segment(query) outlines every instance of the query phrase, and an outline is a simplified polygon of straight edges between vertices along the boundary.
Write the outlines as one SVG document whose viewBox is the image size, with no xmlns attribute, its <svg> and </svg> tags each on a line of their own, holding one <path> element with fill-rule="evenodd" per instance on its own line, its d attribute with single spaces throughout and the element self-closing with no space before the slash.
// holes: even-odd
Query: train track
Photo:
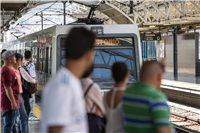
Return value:
<svg viewBox="0 0 200 133">
<path fill-rule="evenodd" d="M 200 133 L 200 122 L 199 117 L 200 119 L 200 114 L 195 112 L 190 112 L 192 111 L 182 108 L 180 108 L 172 106 L 169 105 L 170 109 L 171 116 L 170 119 L 171 123 L 173 124 L 176 129 L 178 133 Z"/>
</svg>

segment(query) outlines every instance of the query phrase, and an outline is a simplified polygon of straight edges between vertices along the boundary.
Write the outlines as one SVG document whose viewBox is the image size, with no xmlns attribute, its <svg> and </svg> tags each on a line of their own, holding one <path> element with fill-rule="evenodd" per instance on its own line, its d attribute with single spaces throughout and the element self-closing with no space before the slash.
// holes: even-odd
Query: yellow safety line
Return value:
<svg viewBox="0 0 200 133">
<path fill-rule="evenodd" d="M 42 115 L 41 107 L 36 104 L 35 103 L 34 110 L 34 115 L 41 120 L 41 113 Z"/>
</svg>

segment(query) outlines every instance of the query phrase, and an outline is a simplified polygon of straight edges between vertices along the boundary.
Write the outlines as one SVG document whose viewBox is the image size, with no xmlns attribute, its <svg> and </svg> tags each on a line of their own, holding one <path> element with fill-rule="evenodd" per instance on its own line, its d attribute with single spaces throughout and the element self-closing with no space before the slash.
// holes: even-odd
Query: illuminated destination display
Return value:
<svg viewBox="0 0 200 133">
<path fill-rule="evenodd" d="M 130 46 L 134 44 L 133 38 L 99 38 L 95 40 L 95 46 Z M 61 38 L 60 42 L 60 46 L 63 47 L 65 46 L 66 38 Z"/>
<path fill-rule="evenodd" d="M 120 40 L 118 39 L 96 39 L 95 45 L 98 46 L 106 46 L 104 45 L 111 46 L 115 46 L 120 45 Z"/>
<path fill-rule="evenodd" d="M 96 38 L 95 46 L 128 46 L 133 45 L 133 38 L 98 38 L 97 40 Z"/>
</svg>

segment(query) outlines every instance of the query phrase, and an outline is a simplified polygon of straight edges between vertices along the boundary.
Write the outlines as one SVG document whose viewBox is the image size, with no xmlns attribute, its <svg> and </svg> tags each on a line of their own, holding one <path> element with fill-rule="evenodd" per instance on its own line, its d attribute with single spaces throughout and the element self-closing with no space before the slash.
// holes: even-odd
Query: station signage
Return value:
<svg viewBox="0 0 200 133">
<path fill-rule="evenodd" d="M 140 34 L 140 38 L 142 41 L 155 40 L 159 40 L 157 41 L 161 40 L 161 33 L 143 33 L 145 34 Z"/>
<path fill-rule="evenodd" d="M 116 46 L 120 45 L 120 40 L 118 39 L 96 39 L 95 46 Z"/>
</svg>

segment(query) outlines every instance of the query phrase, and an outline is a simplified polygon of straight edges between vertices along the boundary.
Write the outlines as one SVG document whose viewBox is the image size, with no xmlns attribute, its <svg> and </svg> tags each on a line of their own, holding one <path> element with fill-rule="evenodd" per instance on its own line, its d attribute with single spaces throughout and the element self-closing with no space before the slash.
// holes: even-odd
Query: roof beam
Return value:
<svg viewBox="0 0 200 133">
<path fill-rule="evenodd" d="M 1 0 L 1 3 L 9 3 L 13 4 L 18 3 L 27 3 L 29 1 L 27 0 L 21 0 L 17 1 L 13 0 Z"/>
<path fill-rule="evenodd" d="M 169 6 L 171 6 L 181 15 L 183 15 L 183 13 L 170 1 L 167 2 L 171 5 Z"/>
<path fill-rule="evenodd" d="M 192 1 L 189 2 L 198 10 L 199 13 L 200 11 L 199 5 L 198 7 L 193 1 Z"/>
<path fill-rule="evenodd" d="M 133 10 L 133 13 L 137 16 L 144 22 L 145 22 L 144 18 L 143 17 L 138 14 L 140 13 L 137 13 L 137 12 Z M 134 14 L 129 14 L 129 16 L 133 15 Z"/>
<path fill-rule="evenodd" d="M 139 6 L 142 8 L 144 8 L 142 9 L 146 11 L 153 16 L 157 21 L 159 19 L 151 12 L 145 7 L 141 4 Z"/>
<path fill-rule="evenodd" d="M 146 1 L 153 6 L 157 11 L 158 12 L 164 17 L 166 17 L 166 15 L 159 9 L 157 5 L 156 6 L 154 2 Z"/>
</svg>

